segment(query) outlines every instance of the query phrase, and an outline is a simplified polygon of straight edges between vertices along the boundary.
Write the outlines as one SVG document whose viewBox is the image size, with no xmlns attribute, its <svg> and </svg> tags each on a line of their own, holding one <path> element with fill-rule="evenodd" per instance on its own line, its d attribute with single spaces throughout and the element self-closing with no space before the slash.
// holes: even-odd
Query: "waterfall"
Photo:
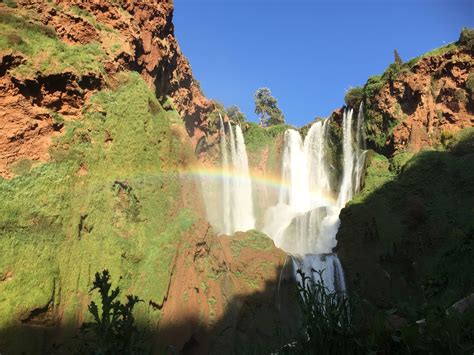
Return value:
<svg viewBox="0 0 474 355">
<path fill-rule="evenodd" d="M 304 144 L 305 155 L 308 166 L 308 182 L 317 182 L 314 186 L 314 192 L 319 196 L 328 196 L 331 192 L 331 186 L 329 170 L 327 162 L 327 144 L 326 137 L 329 119 L 322 121 L 318 121 L 312 125 L 305 139 Z"/>
<path fill-rule="evenodd" d="M 357 138 L 357 153 L 355 173 L 356 173 L 355 180 L 355 191 L 353 192 L 358 192 L 361 186 L 367 150 L 366 149 L 365 131 L 363 128 L 364 120 L 363 107 L 363 103 L 361 102 L 359 109 L 357 120 L 357 126 L 356 130 Z"/>
<path fill-rule="evenodd" d="M 296 131 L 291 129 L 285 132 L 284 139 L 284 146 L 282 166 L 282 182 L 285 187 L 280 190 L 279 203 L 289 205 L 294 209 L 302 212 L 308 210 L 310 205 L 309 186 L 307 176 L 307 169 L 306 160 L 303 148 L 303 145 L 300 134 Z"/>
<path fill-rule="evenodd" d="M 293 266 L 295 270 L 299 269 L 313 282 L 320 281 L 318 271 L 324 270 L 321 275 L 322 280 L 330 293 L 337 291 L 342 292 L 346 290 L 345 279 L 341 263 L 337 256 L 333 254 L 320 254 L 322 255 L 307 254 L 303 259 L 293 258 Z M 296 276 L 297 281 L 301 283 L 301 277 L 298 273 Z"/>
<path fill-rule="evenodd" d="M 351 200 L 353 196 L 359 189 L 361 182 L 365 161 L 366 150 L 365 149 L 365 139 L 363 127 L 364 120 L 363 109 L 363 104 L 361 103 L 358 114 L 356 129 L 356 136 L 355 143 L 352 135 L 353 125 L 352 121 L 353 113 L 353 109 L 345 110 L 343 116 L 343 176 L 338 199 L 338 206 L 342 209 L 347 202 Z"/>
<path fill-rule="evenodd" d="M 338 200 L 338 206 L 342 209 L 347 202 L 352 199 L 353 193 L 353 181 L 354 153 L 352 135 L 352 123 L 353 109 L 345 109 L 343 116 L 343 121 L 342 125 L 343 131 L 343 171 L 342 180 L 339 193 Z"/>
<path fill-rule="evenodd" d="M 249 230 L 254 228 L 255 222 L 252 195 L 252 188 L 249 171 L 247 154 L 242 131 L 239 125 L 235 125 L 235 137 L 231 126 L 229 123 L 231 153 L 232 155 L 233 172 L 234 179 L 232 180 L 231 191 L 233 218 L 231 232 Z"/>
<path fill-rule="evenodd" d="M 346 109 L 343 114 L 341 143 L 342 147 L 342 174 L 339 184 L 333 171 L 335 144 L 329 137 L 330 119 L 318 120 L 310 127 L 304 140 L 298 131 L 290 129 L 285 132 L 284 137 L 281 170 L 281 183 L 279 187 L 277 204 L 265 210 L 263 221 L 258 221 L 262 231 L 272 238 L 276 246 L 292 255 L 295 267 L 303 270 L 315 282 L 319 276 L 315 271 L 324 270 L 322 277 L 329 290 L 345 291 L 343 270 L 338 258 L 332 251 L 336 244 L 336 235 L 340 224 L 339 215 L 341 210 L 358 190 L 362 180 L 366 153 L 365 148 L 363 105 L 361 105 L 355 123 L 352 109 Z M 252 187 L 244 138 L 240 126 L 232 126 L 220 117 L 220 150 L 221 170 L 218 176 L 218 189 L 214 188 L 211 178 L 206 174 L 201 178 L 208 216 L 209 220 L 219 234 L 232 234 L 237 231 L 244 231 L 255 228 L 256 223 L 254 209 Z"/>
<path fill-rule="evenodd" d="M 226 136 L 225 125 L 222 116 L 219 114 L 220 130 L 221 174 L 221 186 L 220 190 L 221 202 L 219 205 L 214 204 L 211 197 L 206 199 L 207 190 L 212 188 L 211 183 L 203 177 L 201 180 L 205 200 L 211 200 L 205 204 L 209 220 L 220 234 L 230 235 L 237 231 L 245 231 L 255 228 L 255 222 L 252 193 L 252 188 L 244 139 L 240 126 L 235 126 L 235 134 L 233 128 L 228 122 L 227 125 L 229 136 Z"/>
<path fill-rule="evenodd" d="M 335 182 L 331 180 L 330 168 L 328 163 L 331 146 L 327 135 L 329 119 L 316 121 L 310 128 L 303 142 L 299 133 L 292 129 L 285 131 L 282 164 L 282 185 L 278 204 L 267 211 L 263 231 L 272 237 L 276 245 L 293 256 L 295 269 L 300 269 L 314 281 L 319 280 L 319 276 L 315 271 L 324 270 L 322 278 L 329 290 L 345 291 L 343 270 L 339 260 L 332 250 L 336 245 L 336 235 L 340 224 L 339 217 L 340 211 L 358 190 L 362 175 L 365 158 L 363 127 L 363 111 L 361 106 L 357 119 L 357 127 L 354 135 L 352 108 L 344 111 L 342 126 L 342 146 L 343 150 L 342 165 L 342 177 L 338 195 L 334 199 Z"/>
<path fill-rule="evenodd" d="M 222 117 L 219 112 L 220 124 L 220 148 L 221 154 L 222 176 L 222 209 L 223 227 L 222 232 L 225 234 L 231 234 L 232 226 L 232 221 L 231 214 L 232 216 L 231 195 L 231 186 L 229 166 L 227 146 L 227 142 L 226 138 L 225 129 Z"/>
</svg>

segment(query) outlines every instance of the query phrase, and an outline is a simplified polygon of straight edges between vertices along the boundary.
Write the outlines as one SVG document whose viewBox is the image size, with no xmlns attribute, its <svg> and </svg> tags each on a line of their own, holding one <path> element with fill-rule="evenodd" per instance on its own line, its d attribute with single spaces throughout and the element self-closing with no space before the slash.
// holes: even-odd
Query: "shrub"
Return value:
<svg viewBox="0 0 474 355">
<path fill-rule="evenodd" d="M 457 43 L 460 45 L 465 47 L 470 50 L 474 50 L 474 29 L 470 28 L 463 28 L 460 35 L 459 39 Z"/>
<path fill-rule="evenodd" d="M 403 152 L 395 155 L 393 157 L 390 161 L 390 171 L 396 174 L 398 174 L 402 172 L 405 165 L 413 156 L 413 153 L 407 152 Z"/>
<path fill-rule="evenodd" d="M 17 5 L 15 0 L 3 0 L 0 2 L 2 2 L 7 6 L 11 8 L 17 8 Z"/>
<path fill-rule="evenodd" d="M 474 100 L 474 73 L 470 73 L 467 79 L 466 84 L 466 91 L 470 93 L 470 97 L 473 102 Z"/>
<path fill-rule="evenodd" d="M 346 92 L 344 99 L 344 100 L 347 106 L 349 106 L 355 108 L 359 106 L 361 101 L 362 101 L 364 93 L 364 91 L 362 87 L 355 87 L 350 89 Z"/>
<path fill-rule="evenodd" d="M 449 147 L 452 152 L 457 155 L 463 155 L 467 154 L 474 153 L 474 128 L 466 128 L 468 129 L 461 130 L 452 141 Z"/>
<path fill-rule="evenodd" d="M 298 285 L 299 297 L 298 297 L 300 309 L 302 317 L 302 333 L 295 343 L 284 347 L 283 352 L 295 354 L 343 354 L 356 353 L 359 346 L 355 341 L 355 334 L 351 319 L 351 305 L 347 296 L 341 292 L 331 292 L 324 283 L 322 276 L 324 270 L 314 271 L 319 275 L 319 280 L 311 281 L 310 277 L 306 276 L 300 269 L 296 271 L 301 277 L 301 281 Z"/>
<path fill-rule="evenodd" d="M 93 287 L 90 291 L 98 290 L 101 298 L 101 308 L 93 301 L 89 304 L 88 308 L 94 320 L 92 323 L 84 323 L 79 331 L 84 335 L 90 332 L 94 335 L 92 339 L 84 339 L 82 352 L 90 354 L 135 354 L 143 351 L 141 347 L 142 340 L 139 332 L 134 323 L 133 309 L 138 302 L 144 302 L 137 297 L 132 295 L 126 295 L 127 301 L 124 305 L 118 298 L 120 294 L 120 288 L 111 289 L 110 275 L 108 270 L 104 270 L 102 274 L 96 273 Z"/>
<path fill-rule="evenodd" d="M 375 76 L 369 77 L 364 87 L 365 96 L 369 98 L 371 98 L 375 96 L 381 89 L 385 83 L 381 76 L 377 75 Z"/>
</svg>

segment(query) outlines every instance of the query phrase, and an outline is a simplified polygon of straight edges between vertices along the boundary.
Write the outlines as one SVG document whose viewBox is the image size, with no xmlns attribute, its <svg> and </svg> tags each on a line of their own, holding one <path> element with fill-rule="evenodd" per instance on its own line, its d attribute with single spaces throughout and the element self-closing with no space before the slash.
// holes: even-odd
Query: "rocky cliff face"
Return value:
<svg viewBox="0 0 474 355">
<path fill-rule="evenodd" d="M 366 131 L 369 147 L 388 156 L 402 152 L 416 152 L 425 147 L 436 148 L 460 130 L 474 125 L 474 49 L 472 45 L 472 31 L 465 30 L 459 41 L 403 63 L 392 63 L 382 75 L 370 77 L 364 87 L 351 89 L 346 96 L 346 103 L 357 110 L 362 101 L 366 120 Z M 336 111 L 333 115 L 339 119 L 342 112 Z"/>
<path fill-rule="evenodd" d="M 387 127 L 393 127 L 384 144 L 389 151 L 396 152 L 408 151 L 416 152 L 425 147 L 433 147 L 440 143 L 443 136 L 456 133 L 463 128 L 472 127 L 474 123 L 474 98 L 472 88 L 474 61 L 473 52 L 465 48 L 454 48 L 444 53 L 437 55 L 429 55 L 421 59 L 406 70 L 402 70 L 398 75 L 384 85 L 370 102 L 367 108 L 370 118 L 376 119 L 381 117 Z M 369 134 L 377 130 L 369 127 Z"/>
<path fill-rule="evenodd" d="M 114 76 L 123 70 L 137 71 L 163 101 L 168 95 L 184 121 L 188 132 L 195 145 L 207 128 L 206 114 L 213 104 L 205 98 L 196 84 L 188 61 L 182 54 L 173 32 L 173 5 L 171 1 L 128 1 L 120 2 L 88 1 L 28 1 L 18 0 L 14 9 L 0 3 L 0 21 L 3 36 L 0 46 L 0 102 L 2 109 L 0 116 L 0 126 L 3 134 L 0 139 L 0 176 L 12 177 L 11 165 L 20 160 L 47 161 L 52 138 L 62 132 L 63 121 L 80 119 L 85 102 L 95 92 L 116 82 Z"/>
<path fill-rule="evenodd" d="M 337 235 L 337 251 L 345 268 L 348 286 L 351 292 L 356 292 L 369 304 L 386 309 L 390 308 L 403 317 L 409 317 L 409 311 L 400 304 L 407 303 L 413 309 L 421 309 L 423 303 L 447 308 L 453 303 L 471 293 L 474 281 L 470 273 L 464 271 L 472 256 L 472 242 L 473 228 L 471 212 L 473 207 L 472 161 L 474 157 L 474 62 L 473 31 L 465 30 L 458 42 L 431 52 L 404 64 L 393 63 L 383 75 L 370 78 L 364 87 L 351 90 L 346 97 L 346 102 L 356 108 L 363 102 L 368 146 L 366 178 L 361 191 L 341 212 L 341 225 Z M 332 113 L 336 122 L 343 114 L 341 110 Z"/>
</svg>

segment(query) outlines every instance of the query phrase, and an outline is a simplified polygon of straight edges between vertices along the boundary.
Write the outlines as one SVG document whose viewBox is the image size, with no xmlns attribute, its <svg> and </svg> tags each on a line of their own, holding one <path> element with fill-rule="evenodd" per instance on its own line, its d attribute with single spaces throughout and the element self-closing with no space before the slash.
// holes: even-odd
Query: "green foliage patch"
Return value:
<svg viewBox="0 0 474 355">
<path fill-rule="evenodd" d="M 11 180 L 0 179 L 0 249 L 4 252 L 0 261 L 0 273 L 9 281 L 0 283 L 1 302 L 0 311 L 0 327 L 4 327 L 21 317 L 28 318 L 34 310 L 50 305 L 62 310 L 64 322 L 75 325 L 83 314 L 89 320 L 85 306 L 90 297 L 97 301 L 94 295 L 88 295 L 93 270 L 109 269 L 113 275 L 122 275 L 124 278 L 112 280 L 125 292 L 138 294 L 148 302 L 161 303 L 167 289 L 176 248 L 182 236 L 194 222 L 194 213 L 181 207 L 181 189 L 178 170 L 193 152 L 182 144 L 174 126 L 178 125 L 175 111 L 165 111 L 138 74 L 125 73 L 118 89 L 100 91 L 88 102 L 81 120 L 65 123 L 65 133 L 55 141 L 51 150 L 53 161 L 31 169 Z M 136 307 L 136 321 L 141 326 L 156 324 L 159 318 L 159 311 L 140 302 Z"/>
<path fill-rule="evenodd" d="M 230 244 L 232 252 L 234 258 L 238 258 L 240 254 L 243 249 L 248 248 L 259 251 L 266 251 L 270 250 L 275 247 L 273 241 L 264 234 L 255 230 L 253 230 L 246 232 L 244 239 L 238 238 L 232 239 Z"/>
<path fill-rule="evenodd" d="M 89 73 L 103 74 L 104 70 L 100 61 L 105 55 L 99 44 L 93 43 L 82 45 L 68 45 L 58 39 L 53 29 L 43 25 L 35 23 L 28 19 L 10 14 L 0 13 L 0 50 L 12 50 L 21 53 L 25 59 L 24 63 L 13 69 L 16 74 L 24 76 L 32 76 L 39 72 L 44 75 L 55 74 L 62 73 L 66 71 L 70 71 L 80 76 Z"/>
</svg>

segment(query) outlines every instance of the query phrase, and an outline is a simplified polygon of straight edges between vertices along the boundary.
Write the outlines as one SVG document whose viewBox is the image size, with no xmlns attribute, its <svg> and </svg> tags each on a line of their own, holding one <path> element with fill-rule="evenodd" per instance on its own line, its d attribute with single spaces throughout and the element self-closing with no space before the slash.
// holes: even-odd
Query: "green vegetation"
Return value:
<svg viewBox="0 0 474 355">
<path fill-rule="evenodd" d="M 17 4 L 15 0 L 3 0 L 1 1 L 0 2 L 1 2 L 5 4 L 7 6 L 11 8 L 17 8 Z"/>
<path fill-rule="evenodd" d="M 234 122 L 237 124 L 241 124 L 245 122 L 246 122 L 246 118 L 245 114 L 241 112 L 239 107 L 235 105 L 231 105 L 226 109 L 226 113 L 229 118 Z"/>
<path fill-rule="evenodd" d="M 279 108 L 276 98 L 273 97 L 270 90 L 267 88 L 261 88 L 256 91 L 254 96 L 255 106 L 255 113 L 260 115 L 260 126 L 269 126 L 283 124 L 285 123 L 284 116 L 282 112 Z"/>
<path fill-rule="evenodd" d="M 273 241 L 264 234 L 255 230 L 251 230 L 246 233 L 244 238 L 239 237 L 237 238 L 233 238 L 230 245 L 233 257 L 238 258 L 240 254 L 243 249 L 248 248 L 259 251 L 267 251 L 274 248 Z"/>
<path fill-rule="evenodd" d="M 466 89 L 469 94 L 470 98 L 471 101 L 474 102 L 474 73 L 470 73 L 466 82 Z"/>
<path fill-rule="evenodd" d="M 356 87 L 349 89 L 346 93 L 344 100 L 346 105 L 354 108 L 359 106 L 361 101 L 362 101 L 364 92 L 362 87 Z"/>
<path fill-rule="evenodd" d="M 92 288 L 90 292 L 97 290 L 101 298 L 101 303 L 100 312 L 98 306 L 93 300 L 88 307 L 89 311 L 92 316 L 94 321 L 89 323 L 84 323 L 81 327 L 81 332 L 83 335 L 83 343 L 81 346 L 81 353 L 94 354 L 132 354 L 145 353 L 142 347 L 143 340 L 140 333 L 135 325 L 135 319 L 133 315 L 133 308 L 140 302 L 144 302 L 136 296 L 126 295 L 127 301 L 124 305 L 117 297 L 121 294 L 119 287 L 111 290 L 110 276 L 108 270 L 104 270 L 102 274 L 96 273 Z M 90 339 L 86 338 L 88 334 L 93 334 Z"/>
<path fill-rule="evenodd" d="M 286 130 L 292 128 L 290 125 L 282 124 L 266 127 L 262 127 L 253 122 L 248 122 L 244 134 L 246 148 L 249 153 L 258 152 L 267 147 L 274 144 L 276 138 L 283 135 Z"/>
<path fill-rule="evenodd" d="M 213 133 L 217 132 L 220 128 L 220 118 L 221 116 L 223 120 L 224 119 L 226 112 L 226 111 L 223 104 L 216 100 L 212 100 L 214 107 L 213 111 L 212 111 L 208 114 L 208 118 L 209 124 L 208 122 L 210 132 Z"/>
<path fill-rule="evenodd" d="M 469 265 L 473 257 L 473 235 L 472 202 L 474 174 L 474 129 L 470 128 L 462 131 L 450 139 L 445 151 L 424 151 L 414 155 L 407 153 L 396 154 L 390 161 L 381 155 L 369 154 L 367 173 L 364 188 L 349 205 L 347 211 L 343 212 L 338 237 L 339 245 L 345 245 L 341 253 L 343 260 L 351 264 L 352 285 L 358 285 L 359 291 L 367 301 L 385 309 L 396 309 L 397 314 L 413 322 L 438 309 L 446 309 L 455 302 L 473 292 L 474 278 Z M 361 262 L 353 264 L 354 257 Z M 355 255 L 364 255 L 363 260 Z M 353 275 L 359 275 L 357 280 Z"/>
<path fill-rule="evenodd" d="M 67 71 L 71 71 L 75 74 L 82 75 L 89 73 L 99 74 L 105 72 L 100 60 L 105 54 L 97 43 L 92 43 L 85 45 L 68 45 L 56 38 L 55 30 L 40 24 L 32 23 L 25 18 L 5 13 L 0 13 L 0 50 L 12 50 L 22 54 L 25 57 L 26 61 L 14 69 L 14 73 L 19 75 L 26 76 L 34 75 L 39 72 L 45 75 L 61 73 Z"/>
<path fill-rule="evenodd" d="M 472 28 L 463 28 L 461 32 L 460 37 L 457 44 L 465 47 L 470 50 L 474 50 L 474 29 Z"/>
<path fill-rule="evenodd" d="M 398 49 L 394 49 L 394 63 L 399 66 L 400 66 L 404 63 L 403 62 L 397 50 Z"/>
<path fill-rule="evenodd" d="M 32 165 L 32 161 L 28 159 L 21 159 L 12 164 L 12 165 L 10 169 L 16 175 L 22 175 L 28 173 L 31 169 Z"/>
<path fill-rule="evenodd" d="M 393 113 L 383 112 L 377 107 L 377 96 L 382 88 L 388 84 L 395 81 L 403 75 L 410 75 L 419 61 L 424 58 L 442 55 L 463 47 L 468 49 L 472 47 L 474 35 L 473 29 L 463 29 L 461 33 L 459 41 L 447 45 L 433 50 L 411 60 L 407 62 L 403 62 L 395 49 L 394 54 L 394 62 L 390 64 L 383 74 L 370 77 L 362 88 L 352 88 L 346 93 L 345 100 L 346 105 L 350 106 L 357 109 L 360 103 L 364 103 L 365 120 L 367 141 L 370 147 L 383 154 L 388 153 L 391 148 L 386 144 L 390 139 L 394 127 L 404 120 L 406 116 L 399 105 L 398 111 Z M 458 100 L 467 104 L 474 96 L 473 91 L 474 84 L 470 84 L 469 77 L 466 86 L 466 90 L 460 90 L 455 94 Z M 436 81 L 432 78 L 432 86 L 431 91 L 434 98 L 436 98 L 439 92 Z"/>
<path fill-rule="evenodd" d="M 95 17 L 90 13 L 88 11 L 77 6 L 73 6 L 70 10 L 73 14 L 82 18 L 86 21 L 90 23 L 92 25 L 97 29 L 102 31 L 115 32 L 115 30 L 114 29 L 96 21 Z"/>
<path fill-rule="evenodd" d="M 297 271 L 303 279 L 298 285 L 298 292 L 295 296 L 299 302 L 300 325 L 296 336 L 282 336 L 281 332 L 277 332 L 275 344 L 260 346 L 258 353 L 302 354 L 380 354 L 470 354 L 474 348 L 473 323 L 474 309 L 467 310 L 462 314 L 451 308 L 448 313 L 444 308 L 427 307 L 413 319 L 405 320 L 397 326 L 390 323 L 396 310 L 383 311 L 372 308 L 367 308 L 367 304 L 356 293 L 346 294 L 336 291 L 330 291 L 324 283 L 322 276 L 323 270 L 315 270 L 315 274 L 319 274 L 319 280 L 312 280 L 299 270 Z"/>
<path fill-rule="evenodd" d="M 9 278 L 9 282 L 0 282 L 0 329 L 12 325 L 18 318 L 27 319 L 39 309 L 53 305 L 63 311 L 63 321 L 74 325 L 86 311 L 85 306 L 93 295 L 89 297 L 90 270 L 109 269 L 113 275 L 123 275 L 122 279 L 114 281 L 121 289 L 160 304 L 168 287 L 173 257 L 183 233 L 189 229 L 195 219 L 192 212 L 181 207 L 181 189 L 177 171 L 192 154 L 192 149 L 180 141 L 178 129 L 184 129 L 177 113 L 164 110 L 138 74 L 124 73 L 119 77 L 121 83 L 115 90 L 104 90 L 95 94 L 84 108 L 83 120 L 65 122 L 65 133 L 56 140 L 51 148 L 52 162 L 37 167 L 11 180 L 0 179 L 0 192 L 2 199 L 0 206 L 0 248 L 3 252 L 0 261 L 0 276 Z M 137 322 L 141 326 L 157 324 L 160 310 L 139 303 L 136 307 Z M 12 338 L 11 346 L 20 351 L 26 344 Z"/>
</svg>

